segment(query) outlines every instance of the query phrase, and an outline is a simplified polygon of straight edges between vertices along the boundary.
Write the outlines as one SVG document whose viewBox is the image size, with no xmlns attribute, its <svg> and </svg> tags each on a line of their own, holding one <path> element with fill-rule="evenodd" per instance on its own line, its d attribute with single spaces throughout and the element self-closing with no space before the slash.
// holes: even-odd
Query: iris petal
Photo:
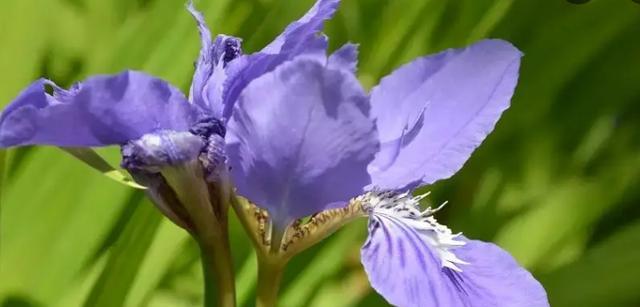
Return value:
<svg viewBox="0 0 640 307">
<path fill-rule="evenodd" d="M 281 226 L 291 221 L 344 203 L 352 197 L 361 193 L 363 187 L 371 182 L 366 167 L 377 149 L 377 139 L 372 121 L 368 117 L 367 96 L 353 75 L 349 72 L 325 68 L 326 62 L 307 58 L 300 58 L 282 65 L 252 82 L 243 92 L 234 110 L 232 118 L 227 128 L 228 153 L 233 177 L 240 195 L 267 209 L 275 222 Z"/>
<path fill-rule="evenodd" d="M 454 49 L 416 60 L 400 68 L 382 80 L 379 86 L 373 89 L 371 94 L 372 114 L 377 124 L 381 143 L 393 145 L 384 147 L 370 167 L 374 185 L 384 189 L 404 189 L 450 177 L 462 167 L 473 151 L 491 131 L 502 113 L 509 105 L 517 80 L 521 53 L 509 43 L 499 40 L 485 40 L 463 49 Z"/>
<path fill-rule="evenodd" d="M 349 70 L 355 73 L 357 72 L 358 50 L 358 46 L 354 44 L 347 43 L 330 55 L 329 60 L 329 67 L 332 67 Z"/>
<path fill-rule="evenodd" d="M 180 91 L 164 81 L 136 71 L 126 71 L 120 74 L 94 76 L 68 90 L 60 89 L 51 82 L 43 79 L 36 81 L 21 93 L 4 111 L 0 117 L 0 146 L 4 147 L 36 144 L 83 147 L 122 144 L 130 140 L 137 139 L 148 133 L 161 130 L 187 131 L 198 115 Z M 54 86 L 53 96 L 47 93 L 45 86 Z"/>
<path fill-rule="evenodd" d="M 197 61 L 190 91 L 189 100 L 198 106 L 209 115 L 219 118 L 222 112 L 222 88 L 227 77 L 225 68 L 227 63 L 240 55 L 241 51 L 240 46 L 241 40 L 232 36 L 222 35 L 218 35 L 214 42 L 211 38 L 211 33 L 202 14 L 194 7 L 193 2 L 189 2 L 187 8 L 195 20 L 199 31 L 201 42 L 201 47 Z"/>
<path fill-rule="evenodd" d="M 417 306 L 450 307 L 464 306 L 469 307 L 549 307 L 545 292 L 541 285 L 506 252 L 493 244 L 459 238 L 467 244 L 451 249 L 455 256 L 468 264 L 457 264 L 461 271 L 443 265 L 443 256 L 428 234 L 405 222 L 401 219 L 380 215 L 375 215 L 370 218 L 368 239 L 361 251 L 361 259 L 372 286 L 378 292 L 391 304 L 404 307 Z"/>
<path fill-rule="evenodd" d="M 195 70 L 190 90 L 189 99 L 192 102 L 200 106 L 206 107 L 207 103 L 203 94 L 203 90 L 208 80 L 212 74 L 215 66 L 214 60 L 215 61 L 213 49 L 214 45 L 211 39 L 211 33 L 201 12 L 198 11 L 194 6 L 192 1 L 190 1 L 187 6 L 188 11 L 191 13 L 197 24 L 201 42 L 201 48 L 195 66 Z"/>
<path fill-rule="evenodd" d="M 324 58 L 327 46 L 327 36 L 317 34 L 323 26 L 324 21 L 332 17 L 338 6 L 339 0 L 318 0 L 315 4 L 303 17 L 289 25 L 282 34 L 277 37 L 274 41 L 257 53 L 241 57 L 229 65 L 227 81 L 224 86 L 223 101 L 224 105 L 223 116 L 227 121 L 230 117 L 235 103 L 243 89 L 253 80 L 266 73 L 271 71 L 284 62 L 289 61 L 302 54 Z"/>
<path fill-rule="evenodd" d="M 262 53 L 273 54 L 288 53 L 300 48 L 304 48 L 306 44 L 311 43 L 310 39 L 316 38 L 316 33 L 320 31 L 325 21 L 331 18 L 337 9 L 340 0 L 318 0 L 314 5 L 303 17 L 287 26 L 284 32 L 267 46 L 261 50 Z"/>
</svg>

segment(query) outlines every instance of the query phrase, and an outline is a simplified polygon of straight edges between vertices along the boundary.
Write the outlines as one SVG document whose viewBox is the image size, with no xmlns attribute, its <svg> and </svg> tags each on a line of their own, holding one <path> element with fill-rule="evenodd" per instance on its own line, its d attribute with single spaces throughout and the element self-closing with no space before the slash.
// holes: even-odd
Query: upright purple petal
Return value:
<svg viewBox="0 0 640 307">
<path fill-rule="evenodd" d="M 260 51 L 263 53 L 272 54 L 287 53 L 300 48 L 304 48 L 310 39 L 314 38 L 318 32 L 322 29 L 324 22 L 332 17 L 338 7 L 340 0 L 318 0 L 314 5 L 303 17 L 287 26 L 284 32 L 267 46 Z"/>
<path fill-rule="evenodd" d="M 338 6 L 340 0 L 318 0 L 315 4 L 303 17 L 289 25 L 282 34 L 277 37 L 274 41 L 257 53 L 240 58 L 229 65 L 228 80 L 224 86 L 223 100 L 224 106 L 223 117 L 228 120 L 240 93 L 251 81 L 271 71 L 284 62 L 289 61 L 302 54 L 324 58 L 327 47 L 327 37 L 318 34 L 323 25 L 324 21 L 332 17 Z"/>
<path fill-rule="evenodd" d="M 400 68 L 385 78 L 371 92 L 372 116 L 376 121 L 382 148 L 370 166 L 374 185 L 386 189 L 401 189 L 420 184 L 429 184 L 449 177 L 459 170 L 474 150 L 492 130 L 503 111 L 508 107 L 517 82 L 521 53 L 509 43 L 501 40 L 485 40 L 463 49 L 448 50 L 438 54 L 418 59 Z"/>
<path fill-rule="evenodd" d="M 349 70 L 355 73 L 357 72 L 358 54 L 358 46 L 354 44 L 347 43 L 330 55 L 329 60 L 329 67 L 332 67 Z"/>
<path fill-rule="evenodd" d="M 222 118 L 222 114 L 224 107 L 223 99 L 224 87 L 227 82 L 229 73 L 228 69 L 228 64 L 240 57 L 242 53 L 241 46 L 241 40 L 232 36 L 222 35 L 217 35 L 212 52 L 215 57 L 214 65 L 210 75 L 203 85 L 201 95 L 202 102 L 200 103 L 208 114 L 216 118 Z"/>
<path fill-rule="evenodd" d="M 206 105 L 203 95 L 203 89 L 212 73 L 215 65 L 213 52 L 214 45 L 211 39 L 211 33 L 201 12 L 196 9 L 192 1 L 188 1 L 187 10 L 191 13 L 197 24 L 198 29 L 201 41 L 201 47 L 198 58 L 195 64 L 195 70 L 190 91 L 189 98 L 190 101 L 199 105 L 204 106 Z"/>
<path fill-rule="evenodd" d="M 136 71 L 126 71 L 120 74 L 95 76 L 75 85 L 70 90 L 63 90 L 51 82 L 43 79 L 36 81 L 27 88 L 5 109 L 0 117 L 0 146 L 5 147 L 38 144 L 62 146 L 100 146 L 125 143 L 130 140 L 139 138 L 145 134 L 160 130 L 187 131 L 197 116 L 196 112 L 180 91 L 164 81 Z M 54 88 L 53 96 L 46 92 L 46 85 Z"/>
<path fill-rule="evenodd" d="M 443 250 L 434 245 L 437 234 L 432 230 L 421 229 L 402 220 L 382 215 L 371 216 L 369 224 L 369 236 L 361 252 L 361 259 L 372 286 L 379 293 L 392 305 L 404 307 L 420 306 L 449 307 L 463 306 L 468 307 L 549 307 L 545 291 L 540 284 L 507 253 L 495 245 L 478 241 L 469 241 L 465 239 L 466 244 L 450 250 L 461 260 L 468 264 L 456 264 L 461 271 L 444 266 Z"/>
<path fill-rule="evenodd" d="M 225 69 L 226 65 L 237 57 L 241 55 L 241 40 L 232 36 L 222 35 L 218 35 L 215 41 L 211 41 L 211 33 L 202 14 L 195 8 L 191 0 L 187 6 L 188 11 L 191 13 L 197 24 L 201 41 L 201 47 L 198 58 L 195 65 L 195 70 L 190 91 L 189 100 L 198 106 L 209 115 L 216 117 L 220 117 L 222 113 L 222 100 L 223 86 L 227 76 Z"/>
<path fill-rule="evenodd" d="M 377 138 L 373 124 L 368 117 L 367 96 L 353 75 L 345 71 L 325 68 L 326 62 L 308 58 L 300 58 L 284 64 L 255 80 L 244 90 L 237 103 L 228 126 L 228 152 L 232 175 L 239 194 L 268 210 L 278 227 L 284 227 L 288 222 L 328 208 L 346 203 L 350 198 L 359 194 L 370 181 L 366 168 L 377 149 Z"/>
<path fill-rule="evenodd" d="M 240 94 L 250 82 L 268 72 L 272 70 L 288 58 L 282 55 L 274 55 L 259 53 L 255 54 L 242 56 L 230 64 L 228 69 L 226 82 L 224 82 L 222 96 L 223 107 L 222 118 L 227 122 L 230 118 L 236 102 Z"/>
<path fill-rule="evenodd" d="M 246 56 L 243 56 L 232 62 L 229 66 L 227 74 L 227 82 L 224 83 L 222 100 L 223 106 L 222 118 L 228 120 L 231 116 L 235 105 L 241 92 L 255 79 L 273 70 L 281 64 L 291 60 L 300 54 L 294 53 L 270 54 L 262 53 L 257 53 Z M 316 54 L 319 58 L 324 58 L 324 53 Z M 322 49 L 326 49 L 326 44 Z"/>
</svg>

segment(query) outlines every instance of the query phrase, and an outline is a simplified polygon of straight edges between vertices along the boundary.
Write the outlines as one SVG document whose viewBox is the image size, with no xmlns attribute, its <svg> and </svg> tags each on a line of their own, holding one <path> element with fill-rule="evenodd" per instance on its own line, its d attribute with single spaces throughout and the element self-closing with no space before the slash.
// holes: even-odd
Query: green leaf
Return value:
<svg viewBox="0 0 640 307">
<path fill-rule="evenodd" d="M 38 302 L 55 302 L 72 289 L 68 287 L 85 268 L 91 266 L 96 259 L 96 252 L 100 247 L 102 239 L 107 237 L 129 197 L 129 192 L 121 186 L 93 173 L 74 159 L 54 148 L 37 148 L 30 152 L 28 156 L 22 158 L 21 166 L 7 179 L 4 190 L 0 228 L 2 251 L 0 255 L 0 264 L 3 276 L 13 276 L 9 278 L 0 278 L 0 300 L 17 293 L 28 293 L 29 299 Z"/>
<path fill-rule="evenodd" d="M 16 96 L 23 87 L 34 79 L 41 63 L 41 58 L 44 54 L 44 48 L 49 36 L 48 31 L 43 31 L 46 19 L 46 12 L 40 5 L 40 1 L 32 0 L 12 0 L 3 2 L 0 6 L 0 45 L 4 47 L 0 49 L 0 71 L 4 72 L 0 76 L 0 106 L 6 105 L 10 99 Z"/>
<path fill-rule="evenodd" d="M 253 290 L 256 285 L 257 279 L 257 257 L 253 250 L 249 257 L 244 260 L 240 270 L 236 273 L 237 303 L 240 306 L 245 306 L 251 304 L 253 300 L 251 296 Z"/>
<path fill-rule="evenodd" d="M 129 174 L 122 170 L 119 170 L 114 168 L 91 148 L 71 147 L 60 147 L 61 149 L 75 157 L 101 173 L 105 176 L 121 184 L 138 189 L 146 189 L 146 187 L 140 185 L 134 181 Z"/>
<path fill-rule="evenodd" d="M 177 258 L 183 255 L 183 248 L 188 241 L 192 239 L 190 235 L 184 230 L 178 227 L 167 219 L 163 218 L 158 230 L 143 260 L 139 265 L 138 273 L 136 275 L 135 281 L 131 284 L 131 288 L 124 305 L 132 307 L 142 306 L 160 284 L 162 279 L 169 270 L 172 263 Z M 129 257 L 130 251 L 125 252 L 119 256 L 123 257 Z"/>
<path fill-rule="evenodd" d="M 302 306 L 309 301 L 311 296 L 318 287 L 322 284 L 324 280 L 339 272 L 342 268 L 343 262 L 339 259 L 344 259 L 344 255 L 354 246 L 354 241 L 359 238 L 362 232 L 366 228 L 360 223 L 352 223 L 337 233 L 319 253 L 306 265 L 301 273 L 282 290 L 280 302 L 283 306 Z M 363 242 L 358 242 L 356 246 L 360 246 Z"/>
<path fill-rule="evenodd" d="M 153 241 L 154 236 L 160 224 L 162 217 L 154 206 L 148 201 L 144 201 L 139 204 L 132 204 L 136 207 L 131 218 L 132 223 L 128 223 L 119 239 L 115 243 L 114 247 L 110 252 L 109 259 L 84 305 L 88 307 L 113 306 L 122 306 L 136 279 L 137 275 Z"/>
<path fill-rule="evenodd" d="M 626 227 L 613 235 L 605 241 L 593 247 L 580 259 L 554 272 L 540 277 L 540 279 L 545 285 L 554 306 L 562 307 L 579 306 L 589 307 L 626 306 L 635 306 L 640 298 L 640 278 L 640 266 L 637 265 L 640 258 L 640 249 L 636 247 L 640 239 L 640 221 Z"/>
</svg>

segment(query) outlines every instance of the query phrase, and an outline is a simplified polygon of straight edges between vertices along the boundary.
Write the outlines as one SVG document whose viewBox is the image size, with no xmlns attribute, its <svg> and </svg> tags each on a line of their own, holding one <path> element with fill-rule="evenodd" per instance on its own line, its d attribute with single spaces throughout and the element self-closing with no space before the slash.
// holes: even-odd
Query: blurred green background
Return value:
<svg viewBox="0 0 640 307">
<path fill-rule="evenodd" d="M 333 49 L 347 41 L 361 43 L 359 77 L 368 88 L 397 66 L 416 57 L 490 37 L 506 38 L 524 51 L 520 82 L 512 103 L 495 130 L 458 175 L 431 188 L 434 202 L 451 201 L 438 219 L 470 237 L 495 241 L 528 267 L 545 286 L 553 306 L 640 306 L 640 5 L 626 0 L 602 0 L 576 6 L 562 0 L 535 1 L 525 0 L 344 0 L 337 16 L 325 27 Z M 57 148 L 20 148 L 3 153 L 3 183 L 0 222 L 0 306 L 199 306 L 203 297 L 197 248 L 187 235 L 164 219 L 142 195 L 103 177 Z M 196 28 L 182 0 L 4 0 L 0 1 L 0 103 L 7 104 L 22 88 L 41 75 L 66 86 L 91 74 L 116 72 L 130 67 L 163 77 L 187 91 L 199 45 Z M 294 260 L 288 268 L 281 294 L 281 306 L 387 306 L 370 288 L 357 258 L 366 233 L 363 221 L 347 227 Z M 256 51 L 311 5 L 311 0 L 199 0 L 196 5 L 203 11 L 214 33 L 225 33 L 243 37 L 246 51 Z M 256 272 L 249 242 L 235 220 L 232 231 L 240 306 L 252 306 Z M 118 149 L 106 149 L 101 152 L 117 163 Z"/>
</svg>

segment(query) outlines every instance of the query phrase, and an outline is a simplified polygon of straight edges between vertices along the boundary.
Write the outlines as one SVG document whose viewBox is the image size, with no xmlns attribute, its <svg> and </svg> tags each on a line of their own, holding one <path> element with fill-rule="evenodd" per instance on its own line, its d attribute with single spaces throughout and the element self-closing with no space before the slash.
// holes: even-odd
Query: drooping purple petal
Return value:
<svg viewBox="0 0 640 307">
<path fill-rule="evenodd" d="M 222 35 L 218 35 L 215 41 L 211 41 L 211 33 L 202 14 L 194 7 L 193 2 L 190 1 L 187 6 L 188 11 L 191 13 L 197 24 L 201 40 L 201 49 L 195 66 L 195 70 L 190 91 L 189 100 L 211 116 L 218 117 L 222 116 L 222 100 L 223 86 L 227 76 L 225 68 L 229 62 L 240 56 L 242 52 L 241 47 L 241 40 L 232 36 Z"/>
<path fill-rule="evenodd" d="M 329 60 L 329 67 L 334 68 L 346 69 L 355 73 L 357 72 L 358 52 L 358 46 L 354 44 L 347 43 L 330 55 Z"/>
<path fill-rule="evenodd" d="M 467 244 L 456 251 L 460 258 L 470 263 L 459 276 L 464 278 L 463 286 L 477 289 L 481 288 L 490 290 L 485 293 L 478 293 L 474 300 L 478 301 L 495 302 L 496 306 L 549 306 L 545 290 L 540 283 L 536 281 L 532 275 L 518 264 L 509 253 L 494 244 L 475 240 L 467 240 Z"/>
<path fill-rule="evenodd" d="M 228 120 L 240 93 L 251 81 L 272 70 L 284 62 L 289 61 L 302 54 L 325 59 L 327 46 L 327 37 L 318 34 L 326 20 L 332 17 L 338 6 L 340 0 L 318 0 L 315 4 L 303 17 L 289 25 L 282 34 L 277 37 L 274 41 L 257 53 L 241 57 L 229 65 L 227 81 L 224 86 L 223 100 L 224 106 L 223 117 Z"/>
<path fill-rule="evenodd" d="M 366 168 L 377 149 L 377 138 L 373 124 L 368 117 L 367 96 L 353 75 L 349 72 L 325 68 L 326 62 L 308 58 L 300 58 L 284 64 L 255 80 L 244 90 L 237 103 L 227 130 L 228 152 L 232 175 L 240 195 L 267 209 L 278 227 L 284 227 L 288 222 L 334 206 L 345 204 L 350 198 L 359 194 L 370 181 Z"/>
<path fill-rule="evenodd" d="M 463 49 L 448 50 L 438 54 L 418 59 L 400 68 L 382 80 L 379 86 L 373 89 L 371 94 L 372 116 L 377 123 L 382 149 L 370 167 L 374 185 L 386 189 L 401 189 L 420 184 L 429 184 L 449 177 L 459 170 L 474 150 L 491 131 L 502 113 L 508 107 L 516 85 L 521 54 L 516 48 L 507 42 L 499 40 L 485 40 Z"/>
<path fill-rule="evenodd" d="M 457 265 L 463 271 L 457 271 L 448 267 L 444 267 L 439 250 L 433 247 L 433 241 L 428 234 L 422 233 L 415 228 L 399 220 L 383 216 L 372 216 L 369 223 L 369 237 L 361 251 L 361 260 L 371 283 L 374 289 L 393 305 L 405 307 L 421 306 L 448 307 L 464 306 L 469 307 L 549 307 L 545 291 L 539 283 L 506 252 L 495 245 L 479 241 L 465 240 L 466 244 L 451 250 L 458 258 L 468 263 Z"/>
<path fill-rule="evenodd" d="M 33 83 L 18 96 L 3 112 L 0 118 L 0 146 L 5 147 L 37 144 L 63 146 L 100 146 L 125 143 L 130 140 L 139 138 L 145 134 L 160 130 L 187 131 L 198 115 L 180 91 L 164 81 L 136 71 L 126 71 L 116 75 L 105 75 L 95 76 L 75 85 L 69 91 L 59 88 L 49 81 L 41 79 Z M 46 85 L 54 88 L 53 96 L 46 92 Z"/>
</svg>

